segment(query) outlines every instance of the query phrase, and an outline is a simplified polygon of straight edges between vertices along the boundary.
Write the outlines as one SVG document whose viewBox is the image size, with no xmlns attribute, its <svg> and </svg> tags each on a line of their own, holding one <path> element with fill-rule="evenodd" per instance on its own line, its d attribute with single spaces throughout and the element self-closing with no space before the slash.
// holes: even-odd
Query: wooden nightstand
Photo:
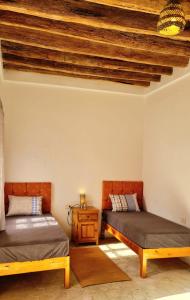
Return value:
<svg viewBox="0 0 190 300">
<path fill-rule="evenodd" d="M 87 209 L 76 208 L 72 208 L 72 239 L 76 244 L 81 243 L 85 243 L 94 242 L 98 245 L 99 233 L 98 235 L 99 225 L 99 210 L 94 207 L 87 207 Z"/>
</svg>

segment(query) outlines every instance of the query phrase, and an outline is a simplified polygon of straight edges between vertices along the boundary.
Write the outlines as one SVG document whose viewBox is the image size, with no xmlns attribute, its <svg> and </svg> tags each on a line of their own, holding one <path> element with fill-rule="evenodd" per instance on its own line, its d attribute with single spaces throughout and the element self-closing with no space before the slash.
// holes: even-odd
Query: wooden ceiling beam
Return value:
<svg viewBox="0 0 190 300">
<path fill-rule="evenodd" d="M 15 64 L 17 65 L 14 64 L 3 62 L 4 69 L 20 71 L 27 72 L 32 72 L 37 73 L 54 75 L 58 76 L 62 76 L 78 78 L 87 79 L 99 80 L 115 82 L 115 83 L 119 83 L 133 85 L 137 86 L 146 87 L 150 86 L 150 82 L 142 81 L 127 80 L 119 79 L 115 79 L 97 76 L 91 75 L 80 75 L 69 73 L 65 73 L 61 71 L 55 71 L 37 68 L 30 66 L 26 66 Z"/>
<path fill-rule="evenodd" d="M 8 63 L 21 65 L 26 66 L 34 66 L 32 67 L 56 71 L 62 71 L 66 73 L 78 74 L 85 75 L 94 75 L 109 78 L 121 79 L 123 80 L 152 81 L 159 82 L 161 78 L 161 76 L 159 75 L 134 72 L 116 70 L 104 69 L 97 67 L 90 67 L 73 65 L 64 63 L 48 61 L 46 60 L 28 58 L 20 57 L 15 55 L 9 54 L 4 54 L 3 57 L 3 61 Z"/>
<path fill-rule="evenodd" d="M 38 30 L 43 34 L 43 31 L 54 34 L 75 37 L 82 39 L 93 41 L 124 47 L 131 49 L 135 49 L 155 52 L 174 55 L 176 54 L 183 56 L 190 56 L 190 31 L 189 34 L 189 41 L 179 41 L 168 39 L 161 37 L 151 35 L 134 33 L 130 32 L 124 32 L 113 30 L 98 28 L 81 24 L 59 21 L 22 14 L 6 11 L 0 10 L 0 24 L 3 24 L 13 26 Z"/>
<path fill-rule="evenodd" d="M 44 5 L 44 0 L 16 0 L 12 1 L 0 0 L 0 9 L 20 13 L 62 21 L 71 22 L 103 28 L 111 29 L 115 29 L 125 31 L 129 27 L 141 28 L 143 30 L 154 31 L 157 21 L 158 17 L 155 15 L 148 15 L 148 19 L 145 23 L 145 18 L 147 18 L 147 14 L 143 13 L 136 12 L 132 13 L 129 11 L 114 7 L 110 7 L 107 10 L 107 6 L 81 0 L 58 0 L 54 1 L 50 0 L 46 0 L 46 5 Z"/>
<path fill-rule="evenodd" d="M 85 1 L 93 3 L 101 4 L 105 5 L 112 6 L 124 9 L 145 12 L 158 15 L 166 3 L 166 0 L 144 0 L 142 1 L 136 0 L 91 0 L 85 0 Z M 187 19 L 190 19 L 190 9 L 189 0 L 182 0 L 181 3 L 182 1 L 183 8 L 186 15 Z"/>
<path fill-rule="evenodd" d="M 1 48 L 3 53 L 12 54 L 19 56 L 30 58 L 55 61 L 56 62 L 63 62 L 71 64 L 78 65 L 96 67 L 106 68 L 120 70 L 129 71 L 133 71 L 143 73 L 163 75 L 171 75 L 174 70 L 170 67 L 158 66 L 154 65 L 142 64 L 124 61 L 98 57 L 94 57 L 86 55 L 78 54 L 67 53 L 49 49 L 46 49 L 38 47 L 34 47 L 10 42 L 2 41 Z"/>
<path fill-rule="evenodd" d="M 99 43 L 86 40 L 77 39 L 77 38 L 52 34 L 45 32 L 43 34 L 39 34 L 39 31 L 25 28 L 14 27 L 7 25 L 0 25 L 0 38 L 9 41 L 16 42 L 33 46 L 66 52 L 89 55 L 94 56 L 98 56 L 106 58 L 118 59 L 126 61 L 149 64 L 167 66 L 174 67 L 172 66 L 184 67 L 188 65 L 189 59 L 185 57 L 175 55 L 155 54 L 151 52 L 141 50 L 129 49 L 123 47 L 113 46 L 108 45 L 103 43 L 100 45 Z"/>
<path fill-rule="evenodd" d="M 138 11 L 133 11 L 111 6 L 107 10 L 107 5 L 97 4 L 97 3 L 80 0 L 56 0 L 56 2 L 51 0 L 46 0 L 46 5 L 44 5 L 44 0 L 16 0 L 12 1 L 4 0 L 0 0 L 0 9 L 30 15 L 47 18 L 54 20 L 63 21 L 91 26 L 101 28 L 117 30 L 128 32 L 142 33 L 160 36 L 156 29 L 158 20 L 158 16 L 154 14 L 146 13 Z M 185 32 L 177 37 L 172 37 L 175 39 L 181 39 Z M 145 1 L 138 1 L 139 3 Z M 155 3 L 157 1 L 151 1 Z"/>
<path fill-rule="evenodd" d="M 125 32 L 143 33 L 150 35 L 155 35 L 160 36 L 156 29 L 157 28 L 158 16 L 154 14 L 147 13 L 139 11 L 133 11 L 112 6 L 107 9 L 108 0 L 105 0 L 104 5 L 92 2 L 81 0 L 56 0 L 56 2 L 51 0 L 46 0 L 46 5 L 44 5 L 44 0 L 16 0 L 12 1 L 6 0 L 0 0 L 0 9 L 40 17 L 48 18 L 54 20 L 62 21 L 86 25 L 101 28 L 117 30 Z M 189 35 L 188 29 L 186 35 L 186 31 L 179 35 L 171 38 L 178 40 L 182 39 Z M 158 1 L 153 0 L 153 6 Z M 145 2 L 137 0 L 140 4 Z"/>
</svg>

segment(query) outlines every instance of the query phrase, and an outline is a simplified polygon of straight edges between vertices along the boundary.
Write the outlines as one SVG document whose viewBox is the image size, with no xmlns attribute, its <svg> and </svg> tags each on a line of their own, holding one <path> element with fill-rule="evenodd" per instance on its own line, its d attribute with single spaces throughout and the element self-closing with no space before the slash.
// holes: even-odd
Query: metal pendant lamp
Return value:
<svg viewBox="0 0 190 300">
<path fill-rule="evenodd" d="M 160 34 L 167 36 L 173 36 L 177 35 L 183 31 L 186 25 L 185 16 L 180 0 L 168 0 L 166 5 L 163 9 L 160 14 L 159 20 L 157 25 L 157 29 Z"/>
</svg>

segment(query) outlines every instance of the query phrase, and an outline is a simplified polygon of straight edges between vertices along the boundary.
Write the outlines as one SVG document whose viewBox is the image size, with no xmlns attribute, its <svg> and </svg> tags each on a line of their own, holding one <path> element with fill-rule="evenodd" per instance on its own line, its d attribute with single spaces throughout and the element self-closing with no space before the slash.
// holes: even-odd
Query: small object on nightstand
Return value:
<svg viewBox="0 0 190 300">
<path fill-rule="evenodd" d="M 93 242 L 97 244 L 98 246 L 99 234 L 99 211 L 96 207 L 89 206 L 85 209 L 84 209 L 73 207 L 72 210 L 72 239 L 76 244 L 83 243 L 88 243 Z"/>
<path fill-rule="evenodd" d="M 80 193 L 80 208 L 82 209 L 86 209 L 87 207 L 86 199 L 86 195 L 84 193 Z"/>
</svg>

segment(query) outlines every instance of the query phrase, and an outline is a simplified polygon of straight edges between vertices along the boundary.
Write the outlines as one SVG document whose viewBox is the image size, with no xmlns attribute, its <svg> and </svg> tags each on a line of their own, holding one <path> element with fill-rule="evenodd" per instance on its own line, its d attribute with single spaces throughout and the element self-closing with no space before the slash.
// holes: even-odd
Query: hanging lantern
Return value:
<svg viewBox="0 0 190 300">
<path fill-rule="evenodd" d="M 181 4 L 179 0 L 169 0 L 163 10 L 161 11 L 159 19 L 157 26 L 157 29 L 160 34 L 168 36 L 172 36 L 177 35 L 184 30 L 186 23 L 185 19 L 185 15 Z"/>
</svg>

